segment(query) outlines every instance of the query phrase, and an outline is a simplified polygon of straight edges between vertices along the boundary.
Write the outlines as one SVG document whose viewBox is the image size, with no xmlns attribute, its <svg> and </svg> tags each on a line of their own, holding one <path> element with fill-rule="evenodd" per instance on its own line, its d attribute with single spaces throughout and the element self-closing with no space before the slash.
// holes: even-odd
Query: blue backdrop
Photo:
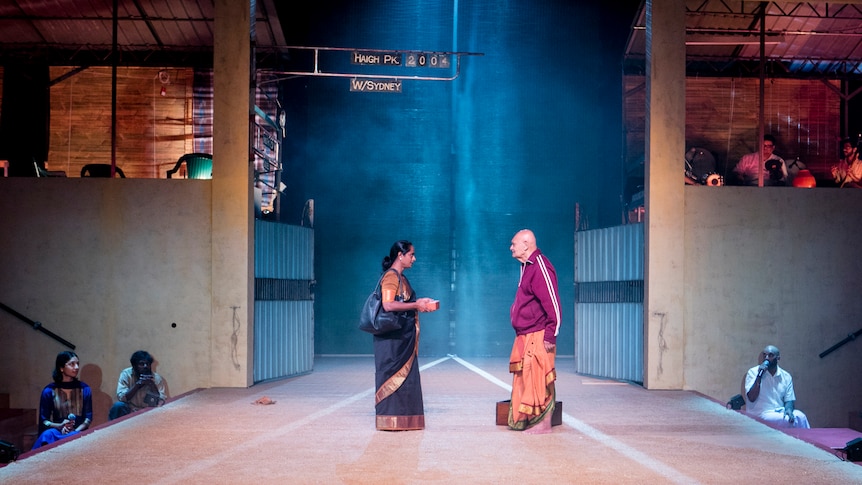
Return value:
<svg viewBox="0 0 862 485">
<path fill-rule="evenodd" d="M 349 92 L 350 78 L 300 76 L 280 82 L 288 117 L 284 162 L 286 191 L 283 220 L 298 223 L 305 200 L 314 199 L 315 255 L 316 259 L 315 346 L 317 354 L 371 354 L 371 337 L 356 330 L 358 311 L 380 274 L 380 263 L 394 241 L 405 238 L 415 243 L 417 262 L 406 274 L 420 295 L 440 299 L 441 310 L 422 316 L 421 355 L 508 356 L 513 336 L 508 314 L 518 280 L 518 265 L 508 250 L 512 234 L 524 227 L 534 229 L 540 247 L 557 267 L 564 319 L 559 342 L 559 355 L 573 354 L 573 248 L 576 204 L 590 228 L 618 225 L 622 219 L 621 108 L 621 56 L 637 2 L 619 2 L 611 7 L 571 1 L 465 1 L 339 2 L 323 0 L 302 8 L 311 12 L 281 13 L 288 45 L 482 53 L 478 56 L 461 56 L 460 74 L 454 81 L 403 81 L 401 94 Z M 347 54 L 320 56 L 321 69 L 331 72 L 358 71 L 368 66 L 351 66 Z M 444 70 L 397 68 L 384 71 L 404 75 L 439 75 Z M 300 52 L 286 64 L 308 62 Z"/>
</svg>

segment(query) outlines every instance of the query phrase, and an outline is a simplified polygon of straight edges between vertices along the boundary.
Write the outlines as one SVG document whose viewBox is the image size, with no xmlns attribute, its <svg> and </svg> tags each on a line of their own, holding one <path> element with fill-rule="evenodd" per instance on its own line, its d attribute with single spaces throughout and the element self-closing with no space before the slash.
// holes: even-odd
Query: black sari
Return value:
<svg viewBox="0 0 862 485">
<path fill-rule="evenodd" d="M 378 430 L 413 430 L 424 429 L 424 412 L 418 360 L 419 324 L 417 311 L 409 311 L 405 313 L 405 323 L 402 329 L 385 334 L 374 336 L 375 370 L 376 392 L 375 396 L 376 426 Z M 402 285 L 398 300 L 408 302 L 415 301 L 415 295 L 406 278 L 401 274 Z M 397 275 L 387 275 L 383 281 L 383 286 L 391 286 Z"/>
</svg>

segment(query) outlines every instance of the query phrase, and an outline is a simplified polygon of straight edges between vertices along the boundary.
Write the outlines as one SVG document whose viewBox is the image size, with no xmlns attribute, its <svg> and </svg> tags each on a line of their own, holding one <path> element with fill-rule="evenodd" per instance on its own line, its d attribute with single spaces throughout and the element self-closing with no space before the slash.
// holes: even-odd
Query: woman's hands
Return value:
<svg viewBox="0 0 862 485">
<path fill-rule="evenodd" d="M 383 300 L 382 305 L 384 311 L 391 312 L 411 311 L 415 310 L 419 312 L 432 312 L 439 309 L 439 301 L 427 298 L 420 298 L 412 302 L 389 301 Z"/>
<path fill-rule="evenodd" d="M 416 300 L 417 306 L 417 310 L 420 312 L 431 312 L 436 311 L 439 307 L 439 301 L 431 299 L 432 298 L 420 298 Z"/>
<path fill-rule="evenodd" d="M 66 419 L 60 424 L 59 428 L 62 434 L 67 434 L 75 430 L 75 421 L 73 420 Z"/>
</svg>

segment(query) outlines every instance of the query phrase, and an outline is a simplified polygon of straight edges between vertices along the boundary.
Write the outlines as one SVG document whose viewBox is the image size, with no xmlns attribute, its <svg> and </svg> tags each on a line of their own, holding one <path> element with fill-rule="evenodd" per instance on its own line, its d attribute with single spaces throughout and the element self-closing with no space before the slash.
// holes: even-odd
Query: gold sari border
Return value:
<svg viewBox="0 0 862 485">
<path fill-rule="evenodd" d="M 424 415 L 412 415 L 410 416 L 376 416 L 376 429 L 384 431 L 419 430 L 425 429 L 425 424 Z"/>
</svg>

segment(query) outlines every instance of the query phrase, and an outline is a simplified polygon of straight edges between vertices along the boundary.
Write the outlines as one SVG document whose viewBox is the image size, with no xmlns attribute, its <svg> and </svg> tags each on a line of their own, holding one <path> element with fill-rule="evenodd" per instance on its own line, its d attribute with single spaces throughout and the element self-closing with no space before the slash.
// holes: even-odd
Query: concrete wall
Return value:
<svg viewBox="0 0 862 485">
<path fill-rule="evenodd" d="M 252 385 L 253 373 L 253 210 L 249 154 L 250 72 L 250 1 L 219 0 L 215 1 L 214 65 L 213 180 L 71 179 L 0 179 L 0 301 L 74 344 L 82 363 L 81 379 L 94 388 L 94 423 L 102 423 L 115 396 L 117 378 L 134 350 L 149 350 L 159 362 L 155 369 L 166 378 L 172 396 L 200 387 Z M 38 408 L 39 390 L 50 381 L 55 356 L 64 347 L 5 312 L 0 312 L 0 392 L 9 392 L 11 407 Z"/>
<path fill-rule="evenodd" d="M 254 273 L 252 163 L 250 152 L 249 122 L 251 118 L 253 94 L 250 72 L 251 47 L 249 42 L 250 0 L 216 0 L 214 34 L 213 163 L 212 232 L 212 320 L 213 332 L 211 344 L 213 360 L 209 363 L 214 385 L 232 387 L 252 385 L 253 380 L 251 365 L 253 350 Z"/>
<path fill-rule="evenodd" d="M 114 394 L 117 377 L 133 351 L 142 348 L 152 351 L 173 396 L 200 387 L 224 385 L 224 376 L 212 377 L 212 361 L 222 362 L 234 379 L 244 383 L 249 357 L 243 346 L 231 348 L 230 328 L 211 324 L 212 302 L 211 182 L 193 180 L 0 178 L 0 300 L 76 345 L 83 364 L 82 379 L 96 391 L 97 423 L 103 421 Z M 771 342 L 782 350 L 782 365 L 794 375 L 799 406 L 817 427 L 845 427 L 849 411 L 862 409 L 862 384 L 855 375 L 862 364 L 862 341 L 853 341 L 821 360 L 817 355 L 862 326 L 862 300 L 858 295 L 862 263 L 853 250 L 862 233 L 856 221 L 862 220 L 862 190 L 687 186 L 685 190 L 684 273 L 684 387 L 724 401 L 740 391 L 741 376 L 756 363 L 760 349 Z M 10 392 L 13 407 L 37 408 L 40 389 L 49 382 L 54 356 L 64 347 L 6 313 L 0 311 L 0 392 Z M 233 355 L 237 355 L 242 369 L 233 371 Z"/>
<path fill-rule="evenodd" d="M 231 362 L 231 354 L 239 355 L 243 370 L 235 372 L 244 379 L 247 354 L 244 349 L 210 347 L 217 332 L 223 333 L 219 341 L 230 341 L 229 330 L 212 330 L 212 262 L 211 181 L 200 180 L 0 178 L 0 301 L 74 344 L 82 364 L 81 379 L 95 388 L 98 424 L 106 418 L 107 408 L 115 397 L 117 379 L 133 351 L 146 348 L 157 360 L 156 370 L 166 378 L 171 396 L 215 384 L 210 371 L 213 360 Z M 50 381 L 55 355 L 66 348 L 7 313 L 0 310 L 0 392 L 10 392 L 12 407 L 37 408 L 40 389 Z"/>
<path fill-rule="evenodd" d="M 862 300 L 858 291 L 862 284 L 862 261 L 857 252 L 862 236 L 862 190 L 686 186 L 685 193 L 685 389 L 695 390 L 725 402 L 740 391 L 742 378 L 749 368 L 758 364 L 758 354 L 766 344 L 775 344 L 781 351 L 780 365 L 793 375 L 798 408 L 807 413 L 813 427 L 848 427 L 848 412 L 862 410 L 862 383 L 858 376 L 862 363 L 862 340 L 853 341 L 821 359 L 818 355 L 862 327 Z"/>
<path fill-rule="evenodd" d="M 684 324 L 682 291 L 684 282 L 680 269 L 683 264 L 681 249 L 684 215 L 681 204 L 683 185 L 679 182 L 680 174 L 678 154 L 685 152 L 684 126 L 685 122 L 685 89 L 684 0 L 669 0 L 660 2 L 646 2 L 650 14 L 647 29 L 647 58 L 645 172 L 645 230 L 644 357 L 644 385 L 650 389 L 679 389 L 683 384 L 683 332 Z"/>
<path fill-rule="evenodd" d="M 781 365 L 794 375 L 798 408 L 806 412 L 814 427 L 847 427 L 849 411 L 862 409 L 862 384 L 857 376 L 862 358 L 861 342 L 852 342 L 821 360 L 818 355 L 862 326 L 862 305 L 858 293 L 862 263 L 853 251 L 859 239 L 862 191 L 834 189 L 815 189 L 688 186 L 680 195 L 682 172 L 678 169 L 686 120 L 679 115 L 680 98 L 669 96 L 684 78 L 684 2 L 680 0 L 647 1 L 649 36 L 646 115 L 646 193 L 645 280 L 645 386 L 651 389 L 692 389 L 725 402 L 740 391 L 745 370 L 757 364 L 758 354 L 766 344 L 774 344 L 782 351 Z"/>
</svg>

